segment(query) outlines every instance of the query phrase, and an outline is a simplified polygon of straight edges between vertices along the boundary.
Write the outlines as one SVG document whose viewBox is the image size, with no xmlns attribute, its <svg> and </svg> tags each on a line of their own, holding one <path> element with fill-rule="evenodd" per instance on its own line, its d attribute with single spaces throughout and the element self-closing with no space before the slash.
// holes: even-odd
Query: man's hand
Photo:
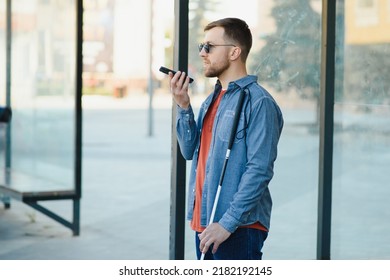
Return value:
<svg viewBox="0 0 390 280">
<path fill-rule="evenodd" d="M 224 242 L 231 234 L 231 233 L 226 230 L 218 223 L 211 223 L 200 235 L 199 233 L 200 245 L 200 251 L 205 254 L 208 250 L 211 245 L 214 244 L 213 247 L 212 253 L 215 254 L 220 244 Z"/>
<path fill-rule="evenodd" d="M 189 83 L 190 79 L 186 74 L 187 73 L 183 72 L 178 71 L 174 76 L 173 73 L 169 72 L 169 77 L 170 89 L 172 94 L 175 101 L 180 107 L 187 110 L 190 104 L 190 98 L 188 94 Z"/>
</svg>

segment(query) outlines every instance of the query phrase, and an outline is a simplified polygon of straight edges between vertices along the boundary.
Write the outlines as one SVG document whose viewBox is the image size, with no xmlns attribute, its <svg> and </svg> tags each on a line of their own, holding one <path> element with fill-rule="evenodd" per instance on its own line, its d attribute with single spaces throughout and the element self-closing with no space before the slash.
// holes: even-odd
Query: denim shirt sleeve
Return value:
<svg viewBox="0 0 390 280">
<path fill-rule="evenodd" d="M 247 160 L 244 172 L 241 177 L 237 192 L 235 193 L 228 209 L 218 222 L 229 232 L 234 232 L 239 226 L 245 224 L 251 212 L 260 207 L 266 212 L 266 208 L 270 209 L 272 202 L 269 196 L 268 185 L 273 176 L 273 172 L 274 162 L 277 156 L 277 146 L 283 125 L 283 119 L 279 109 L 272 99 L 264 96 L 253 104 L 253 110 L 248 125 L 246 140 L 247 150 L 246 154 Z M 264 224 L 267 228 L 270 224 Z"/>
<path fill-rule="evenodd" d="M 198 131 L 192 107 L 191 106 L 187 109 L 183 109 L 179 106 L 177 106 L 176 126 L 177 136 L 178 141 L 183 157 L 187 160 L 192 160 L 195 148 L 197 143 Z"/>
</svg>

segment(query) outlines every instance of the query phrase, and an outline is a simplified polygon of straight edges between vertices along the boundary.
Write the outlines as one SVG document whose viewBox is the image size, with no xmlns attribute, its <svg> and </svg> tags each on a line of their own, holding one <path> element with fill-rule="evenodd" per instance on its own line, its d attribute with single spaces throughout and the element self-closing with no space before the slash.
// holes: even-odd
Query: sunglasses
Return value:
<svg viewBox="0 0 390 280">
<path fill-rule="evenodd" d="M 211 48 L 219 46 L 231 46 L 236 47 L 235 45 L 231 44 L 216 44 L 204 43 L 200 43 L 198 46 L 199 52 L 201 52 L 203 48 L 207 54 L 208 53 L 209 53 L 211 49 Z"/>
</svg>

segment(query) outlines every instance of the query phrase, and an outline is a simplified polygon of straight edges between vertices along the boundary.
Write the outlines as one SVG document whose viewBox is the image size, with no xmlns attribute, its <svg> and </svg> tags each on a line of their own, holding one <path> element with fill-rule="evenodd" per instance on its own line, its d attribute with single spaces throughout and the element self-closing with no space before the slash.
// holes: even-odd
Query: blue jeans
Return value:
<svg viewBox="0 0 390 280">
<path fill-rule="evenodd" d="M 261 252 L 264 242 L 268 236 L 268 232 L 250 228 L 238 228 L 231 236 L 220 245 L 216 253 L 212 255 L 212 245 L 209 249 L 205 256 L 204 260 L 261 260 L 263 253 Z M 199 261 L 201 254 L 199 247 L 200 241 L 198 236 L 199 232 L 196 232 L 196 253 Z"/>
</svg>

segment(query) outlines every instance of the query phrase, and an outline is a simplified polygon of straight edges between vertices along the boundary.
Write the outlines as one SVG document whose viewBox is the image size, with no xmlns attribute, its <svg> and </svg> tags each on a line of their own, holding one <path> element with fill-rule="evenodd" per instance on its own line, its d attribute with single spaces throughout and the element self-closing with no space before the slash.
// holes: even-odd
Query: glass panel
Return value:
<svg viewBox="0 0 390 280">
<path fill-rule="evenodd" d="M 1 63 L 0 78 L 0 107 L 5 106 L 6 100 L 6 82 L 5 84 L 6 78 L 5 70 L 6 66 L 5 64 L 6 58 L 6 0 L 0 0 L 0 59 Z M 5 131 L 6 125 L 0 122 L 0 167 L 3 167 L 5 162 L 4 156 L 5 152 L 4 150 L 5 148 L 4 143 L 5 145 Z"/>
<path fill-rule="evenodd" d="M 4 106 L 5 102 L 5 78 L 6 80 L 5 71 L 6 67 L 5 63 L 6 59 L 6 1 L 4 0 L 0 0 L 0 61 L 2 62 L 0 76 L 0 106 Z"/>
<path fill-rule="evenodd" d="M 334 163 L 332 233 L 332 259 L 388 259 L 390 255 L 390 210 L 389 206 L 390 191 L 389 187 L 390 177 L 389 169 L 390 161 L 390 84 L 388 77 L 390 66 L 390 43 L 388 30 L 390 25 L 387 19 L 390 15 L 386 1 L 345 1 L 345 10 L 342 1 L 338 1 L 338 13 L 342 20 L 338 22 L 337 31 L 338 38 L 336 83 L 337 87 L 335 108 Z M 379 21 L 363 26 L 356 20 L 360 15 L 359 9 L 362 8 L 362 3 L 366 3 L 367 8 L 371 9 L 370 18 L 376 17 Z M 356 34 L 366 34 L 363 36 L 353 36 Z"/>
<path fill-rule="evenodd" d="M 110 249 L 105 253 L 111 258 L 138 259 L 165 259 L 169 257 L 170 171 L 172 99 L 167 82 L 167 76 L 157 71 L 162 64 L 172 68 L 173 58 L 173 39 L 174 1 L 158 0 L 148 1 L 130 0 L 84 0 L 83 87 L 83 188 L 88 195 L 83 199 L 87 218 L 85 225 L 100 231 L 103 227 L 115 235 L 117 239 L 130 240 L 128 249 L 124 250 L 122 245 L 116 241 L 114 247 L 109 240 L 101 240 Z M 150 80 L 150 73 L 156 79 Z"/>
<path fill-rule="evenodd" d="M 18 0 L 12 2 L 12 66 L 11 101 L 13 109 L 12 132 L 12 167 L 14 171 L 41 177 L 55 183 L 48 189 L 42 185 L 28 186 L 35 188 L 27 191 L 41 191 L 73 188 L 74 159 L 75 153 L 74 149 L 75 135 L 74 131 L 75 121 L 75 50 L 76 28 L 75 1 L 59 1 L 51 0 L 44 1 Z"/>
<path fill-rule="evenodd" d="M 237 1 L 200 1 L 190 0 L 189 72 L 196 80 L 192 88 L 192 97 L 196 106 L 212 91 L 215 80 L 205 79 L 202 72 L 202 62 L 198 55 L 197 43 L 202 42 L 204 34 L 203 29 L 207 23 L 222 17 L 239 17 L 245 20 L 251 28 L 253 37 L 253 46 L 247 62 L 248 72 L 259 76 L 259 83 L 269 90 L 279 104 L 284 114 L 285 126 L 280 141 L 278 155 L 275 165 L 275 174 L 270 186 L 274 205 L 272 216 L 270 233 L 264 247 L 264 259 L 315 259 L 316 255 L 317 203 L 318 187 L 318 145 L 319 141 L 318 124 L 318 112 L 320 73 L 321 1 L 271 1 L 245 1 L 245 5 L 237 5 Z M 187 233 L 186 258 L 190 259 L 194 258 L 194 235 L 189 229 L 191 233 Z"/>
</svg>

